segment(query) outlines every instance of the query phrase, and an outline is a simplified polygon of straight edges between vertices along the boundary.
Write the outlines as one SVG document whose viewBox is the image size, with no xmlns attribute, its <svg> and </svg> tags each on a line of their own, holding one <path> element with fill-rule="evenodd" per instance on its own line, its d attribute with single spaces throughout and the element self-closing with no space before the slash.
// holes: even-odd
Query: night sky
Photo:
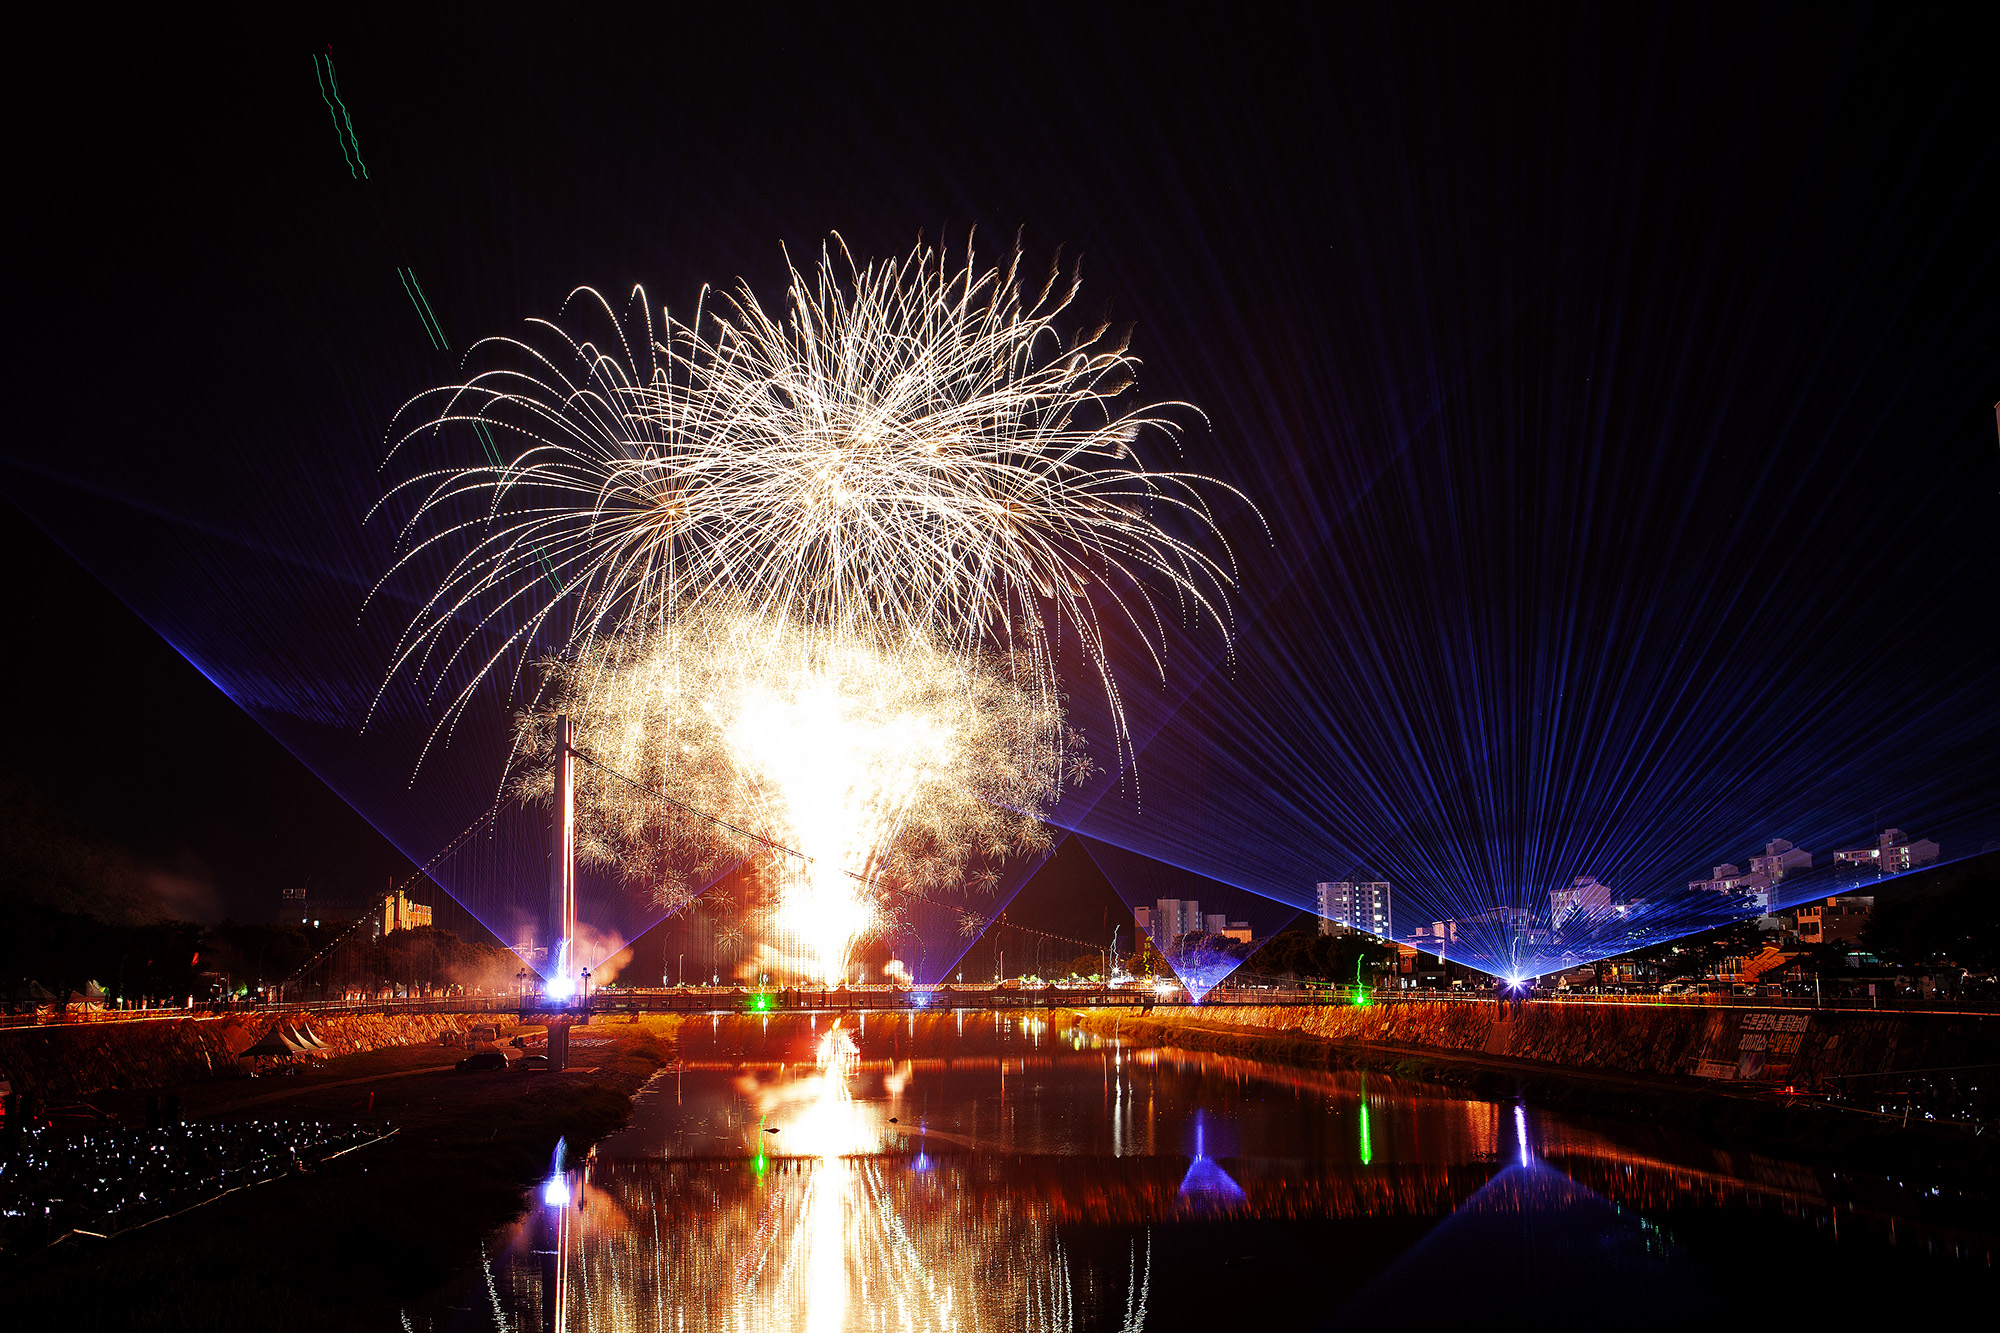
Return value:
<svg viewBox="0 0 2000 1333">
<path fill-rule="evenodd" d="M 1971 845 L 2000 834 L 2000 447 L 2000 136 L 1991 98 L 1992 21 L 1892 7 L 1391 7 L 1248 19 L 1224 9 L 934 11 L 890 26 L 848 11 L 615 19 L 503 6 L 390 24 L 90 20 L 18 53 L 13 112 L 14 337 L 0 532 L 13 574 L 9 765 L 66 810 L 155 860 L 192 912 L 268 918 L 281 881 L 367 892 L 452 833 L 458 808 L 411 781 L 407 754 L 344 748 L 331 721 L 380 678 L 382 624 L 356 618 L 386 546 L 358 521 L 379 490 L 384 431 L 406 398 L 457 373 L 466 343 L 553 311 L 582 282 L 688 309 L 705 282 L 777 291 L 785 252 L 811 257 L 835 230 L 861 255 L 904 254 L 919 237 L 1081 265 L 1086 313 L 1134 324 L 1145 398 L 1195 404 L 1185 462 L 1239 486 L 1256 506 L 1221 514 L 1244 571 L 1240 654 L 1195 658 L 1174 745 L 1140 772 L 1154 809 L 1191 834 L 1147 849 L 1243 884 L 1277 872 L 1259 847 L 1303 829 L 1294 876 L 1362 871 L 1499 883 L 1524 865 L 1554 881 L 1603 863 L 1673 881 L 1793 827 L 1828 845 L 1919 818 Z M 338 136 L 312 58 L 331 52 L 366 180 Z M 1036 911 L 1095 937 L 1106 899 L 1096 890 L 1067 914 L 1043 885 Z M 434 348 L 401 273 L 414 275 L 451 349 Z M 1250 808 L 1285 810 L 1218 852 Z M 1590 774 L 1587 797 L 1555 790 L 1548 770 Z M 305 657 L 346 689 L 297 687 Z"/>
</svg>

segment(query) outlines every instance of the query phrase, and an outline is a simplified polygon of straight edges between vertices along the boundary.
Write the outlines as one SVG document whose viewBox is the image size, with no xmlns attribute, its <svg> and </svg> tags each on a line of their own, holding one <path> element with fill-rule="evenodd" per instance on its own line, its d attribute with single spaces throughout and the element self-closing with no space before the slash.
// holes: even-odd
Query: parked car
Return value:
<svg viewBox="0 0 2000 1333">
<path fill-rule="evenodd" d="M 520 1058 L 513 1064 L 515 1069 L 524 1071 L 547 1070 L 551 1067 L 549 1057 L 543 1054 L 531 1054 Z"/>
<path fill-rule="evenodd" d="M 507 1069 L 509 1061 L 502 1051 L 490 1049 L 476 1052 L 458 1061 L 454 1067 L 456 1071 L 467 1072 L 502 1070 Z"/>
</svg>

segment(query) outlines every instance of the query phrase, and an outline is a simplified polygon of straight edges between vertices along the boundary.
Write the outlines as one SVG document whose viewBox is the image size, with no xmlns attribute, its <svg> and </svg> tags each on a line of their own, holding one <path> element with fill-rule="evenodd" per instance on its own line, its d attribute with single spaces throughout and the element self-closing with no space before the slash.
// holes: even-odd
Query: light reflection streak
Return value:
<svg viewBox="0 0 2000 1333">
<path fill-rule="evenodd" d="M 921 1225 L 939 1201 L 925 1183 L 930 1164 L 921 1153 L 902 1171 L 884 1161 L 883 1131 L 853 1098 L 851 1085 L 861 1066 L 854 1035 L 837 1022 L 819 1041 L 816 1069 L 809 1077 L 751 1088 L 763 1117 L 783 1120 L 784 1174 L 804 1173 L 802 1189 L 767 1200 L 766 1214 L 788 1213 L 777 1264 L 741 1288 L 720 1323 L 693 1326 L 741 1329 L 788 1327 L 819 1333 L 866 1328 L 909 1330 L 1020 1329 L 1062 1333 L 1074 1327 L 1075 1295 L 1068 1264 L 1050 1226 L 1033 1218 L 989 1223 L 985 1229 L 1013 1280 L 996 1291 L 987 1246 L 966 1248 L 957 1237 Z M 911 1076 L 907 1063 L 884 1079 L 895 1097 Z M 911 1208 L 913 1194 L 931 1207 Z"/>
<path fill-rule="evenodd" d="M 1234 1179 L 1205 1153 L 1205 1128 L 1201 1115 L 1197 1112 L 1195 1153 L 1179 1189 L 1183 1197 L 1205 1204 L 1228 1206 L 1242 1203 L 1247 1194 Z"/>
<path fill-rule="evenodd" d="M 1516 1104 L 1429 1102 L 1392 1080 L 1282 1069 L 1182 1052 L 1108 1049 L 1068 1061 L 1089 1066 L 1078 1089 L 1117 1126 L 1143 1095 L 1160 1106 L 1162 1140 L 1194 1155 L 1165 1154 L 1051 1151 L 1044 1138 L 965 1137 L 884 1123 L 894 1098 L 916 1117 L 954 1124 L 949 1089 L 956 1079 L 978 1103 L 1002 1059 L 864 1061 L 859 1030 L 838 1024 L 815 1034 L 818 1059 L 774 1078 L 710 1079 L 713 1090 L 736 1099 L 711 1111 L 729 1122 L 710 1156 L 593 1161 L 586 1172 L 551 1170 L 569 1203 L 538 1206 L 498 1287 L 520 1327 L 717 1330 L 1062 1330 L 1145 1326 L 1152 1227 L 1223 1219 L 1296 1220 L 1514 1216 L 1513 1227 L 1540 1227 L 1543 1213 L 1589 1205 L 1637 1210 L 1753 1205 L 1823 1226 L 1834 1204 L 1812 1171 L 1700 1155 L 1667 1161 Z M 1130 1227 L 1130 1273 L 1078 1243 L 1077 1228 Z M 1187 1069 L 1205 1075 L 1198 1105 L 1185 1111 L 1170 1076 Z M 1952 1253 L 1986 1253 L 1986 1240 L 1930 1231 Z M 1253 1074 L 1263 1093 L 1227 1111 L 1234 1083 Z M 1272 1087 L 1290 1085 L 1299 1105 L 1256 1111 Z M 1207 1156 L 1207 1141 L 1227 1134 L 1229 1172 Z M 1417 1122 L 1424 1122 L 1425 1154 L 1414 1153 Z M 1326 1118 L 1296 1123 L 1318 1101 Z M 491 1284 L 475 1298 L 481 1307 L 495 1300 Z M 538 1294 L 521 1299 L 531 1274 Z"/>
<path fill-rule="evenodd" d="M 526 1267 L 502 1264 L 502 1294 L 512 1309 L 564 1310 L 579 1328 L 725 1330 L 731 1333 L 780 1328 L 1059 1329 L 1060 1296 L 1068 1291 L 1075 1324 L 1086 1322 L 1075 1258 L 1059 1242 L 1066 1227 L 1143 1226 L 1225 1216 L 1276 1219 L 1447 1217 L 1466 1211 L 1537 1209 L 1543 1194 L 1486 1188 L 1498 1175 L 1559 1185 L 1558 1174 L 1623 1207 L 1651 1212 L 1680 1205 L 1776 1207 L 1801 1220 L 1826 1220 L 1833 1207 L 1809 1178 L 1757 1181 L 1632 1152 L 1586 1132 L 1535 1122 L 1545 1152 L 1524 1169 L 1511 1151 L 1481 1164 L 1238 1162 L 1245 1198 L 1233 1207 L 1183 1192 L 1185 1159 L 989 1154 L 847 1156 L 832 1175 L 820 1158 L 775 1157 L 761 1182 L 738 1160 L 596 1162 L 586 1176 L 571 1172 L 573 1204 L 536 1210 L 535 1234 L 524 1236 Z M 785 1268 L 787 1248 L 825 1236 L 838 1266 L 804 1254 Z M 1114 1328 L 1127 1295 L 1113 1290 L 1088 1322 Z M 815 1294 L 836 1302 L 845 1322 L 811 1323 Z M 1136 1253 L 1130 1280 L 1141 1291 L 1150 1280 Z M 1096 1271 L 1114 1289 L 1127 1273 Z M 543 1293 L 524 1300 L 523 1277 Z M 1939 1236 L 1939 1243 L 1961 1246 L 1970 1238 Z"/>
</svg>

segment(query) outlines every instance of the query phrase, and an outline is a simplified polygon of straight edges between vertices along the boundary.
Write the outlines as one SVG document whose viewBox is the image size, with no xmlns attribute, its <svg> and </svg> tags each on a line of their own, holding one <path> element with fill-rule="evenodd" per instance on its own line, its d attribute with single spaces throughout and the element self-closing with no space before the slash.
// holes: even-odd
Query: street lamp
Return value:
<svg viewBox="0 0 2000 1333">
<path fill-rule="evenodd" d="M 580 979 L 580 995 L 583 1011 L 587 1014 L 589 1010 L 589 988 L 591 974 L 589 968 L 581 970 Z"/>
<path fill-rule="evenodd" d="M 684 952 L 678 955 L 676 975 L 676 986 L 684 984 L 684 963 L 685 955 Z"/>
</svg>

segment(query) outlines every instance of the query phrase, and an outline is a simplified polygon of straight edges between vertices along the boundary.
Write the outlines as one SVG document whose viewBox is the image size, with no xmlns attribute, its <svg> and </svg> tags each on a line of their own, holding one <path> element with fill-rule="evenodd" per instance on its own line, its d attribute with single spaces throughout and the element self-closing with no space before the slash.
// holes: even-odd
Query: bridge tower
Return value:
<svg viewBox="0 0 2000 1333">
<path fill-rule="evenodd" d="M 557 717 L 558 745 L 552 813 L 552 843 L 550 863 L 550 922 L 557 935 L 550 952 L 551 972 L 548 979 L 553 991 L 566 991 L 576 966 L 573 954 L 576 939 L 574 723 L 566 714 Z"/>
</svg>

